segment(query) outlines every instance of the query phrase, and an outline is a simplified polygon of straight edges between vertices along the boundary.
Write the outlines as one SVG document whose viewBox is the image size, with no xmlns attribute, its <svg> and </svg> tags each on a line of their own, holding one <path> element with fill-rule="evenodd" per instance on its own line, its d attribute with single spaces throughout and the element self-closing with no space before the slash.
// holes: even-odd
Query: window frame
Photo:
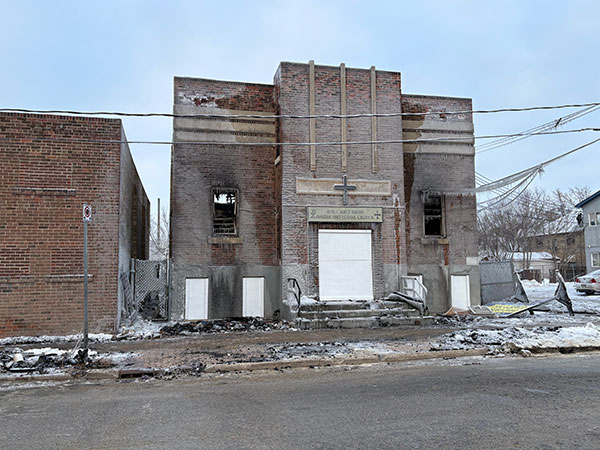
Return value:
<svg viewBox="0 0 600 450">
<path fill-rule="evenodd" d="M 590 257 L 591 261 L 590 260 L 591 266 L 592 268 L 596 267 L 600 267 L 600 252 L 592 252 L 594 253 L 590 253 Z M 595 260 L 594 256 L 595 258 L 596 256 L 596 264 L 594 264 Z"/>
<path fill-rule="evenodd" d="M 430 239 L 438 239 L 446 237 L 446 231 L 445 220 L 446 216 L 445 211 L 445 196 L 441 195 L 436 195 L 425 193 L 422 198 L 423 216 L 422 222 L 423 224 L 423 237 Z M 426 217 L 437 217 L 437 215 L 427 215 L 425 207 L 427 200 L 432 197 L 436 197 L 440 199 L 440 234 L 427 234 Z"/>
<path fill-rule="evenodd" d="M 211 190 L 212 214 L 212 236 L 215 237 L 239 236 L 238 223 L 237 225 L 238 217 L 238 213 L 239 209 L 238 206 L 240 198 L 239 197 L 239 191 L 237 188 L 227 187 L 212 187 Z M 233 227 L 234 231 L 230 233 L 217 232 L 215 227 L 216 211 L 217 213 L 215 197 L 217 193 L 222 193 L 226 194 L 228 192 L 233 192 L 235 196 L 234 208 L 233 217 Z"/>
<path fill-rule="evenodd" d="M 596 212 L 589 212 L 588 215 L 588 223 L 590 227 L 597 227 L 598 225 L 598 219 L 600 215 L 600 213 Z M 592 217 L 594 217 L 593 222 L 592 224 Z"/>
</svg>

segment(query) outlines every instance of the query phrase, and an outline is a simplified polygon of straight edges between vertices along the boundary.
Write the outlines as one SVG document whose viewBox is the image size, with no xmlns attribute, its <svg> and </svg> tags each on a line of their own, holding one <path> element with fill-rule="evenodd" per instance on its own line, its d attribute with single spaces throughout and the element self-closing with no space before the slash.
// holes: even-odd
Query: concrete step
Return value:
<svg viewBox="0 0 600 450">
<path fill-rule="evenodd" d="M 301 306 L 301 311 L 326 311 L 353 310 L 369 310 L 371 307 L 370 302 L 364 301 L 330 301 L 326 302 L 319 302 Z"/>
<path fill-rule="evenodd" d="M 411 316 L 418 315 L 418 311 L 413 308 L 407 307 L 405 308 L 368 309 L 363 309 L 353 310 L 349 309 L 343 310 L 309 311 L 301 310 L 298 315 L 300 318 L 314 319 L 337 318 L 377 317 L 389 315 L 404 315 Z"/>
<path fill-rule="evenodd" d="M 347 318 L 325 319 L 308 319 L 300 318 L 296 319 L 296 325 L 301 329 L 319 329 L 332 328 L 336 329 L 359 328 L 374 328 L 384 326 L 417 325 L 426 325 L 434 323 L 435 318 L 431 316 L 418 317 L 394 316 L 384 316 L 380 317 L 363 317 Z"/>
</svg>

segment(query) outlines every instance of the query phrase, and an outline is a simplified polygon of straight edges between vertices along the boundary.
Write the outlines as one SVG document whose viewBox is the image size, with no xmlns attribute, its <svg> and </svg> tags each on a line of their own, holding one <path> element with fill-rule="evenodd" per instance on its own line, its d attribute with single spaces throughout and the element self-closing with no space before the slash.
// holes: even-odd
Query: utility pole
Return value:
<svg viewBox="0 0 600 450">
<path fill-rule="evenodd" d="M 160 198 L 158 198 L 157 203 L 157 209 L 158 207 L 157 216 L 157 243 L 160 243 L 160 234 L 161 226 L 160 228 L 161 213 L 160 202 Z"/>
</svg>

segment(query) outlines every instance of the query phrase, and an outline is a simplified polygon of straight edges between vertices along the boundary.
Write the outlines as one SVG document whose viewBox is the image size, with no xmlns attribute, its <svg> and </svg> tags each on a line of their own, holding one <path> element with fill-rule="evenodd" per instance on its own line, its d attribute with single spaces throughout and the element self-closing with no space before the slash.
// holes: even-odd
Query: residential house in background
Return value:
<svg viewBox="0 0 600 450">
<path fill-rule="evenodd" d="M 453 304 L 464 306 L 479 304 L 479 279 L 474 166 L 473 123 L 471 113 L 450 114 L 473 109 L 471 99 L 403 94 L 400 73 L 377 70 L 282 62 L 271 85 L 180 77 L 174 79 L 174 121 L 171 176 L 170 255 L 172 259 L 172 288 L 169 307 L 171 319 L 199 319 L 239 316 L 292 317 L 287 303 L 289 287 L 322 301 L 370 301 L 402 289 L 402 276 L 418 277 L 428 289 L 427 300 L 432 312 L 444 312 Z M 453 141 L 434 141 L 452 134 Z"/>
<path fill-rule="evenodd" d="M 577 208 L 582 208 L 582 221 L 584 229 L 584 237 L 587 273 L 600 268 L 600 191 L 598 191 L 576 205 Z"/>
<path fill-rule="evenodd" d="M 525 253 L 521 252 L 516 252 L 512 254 L 512 261 L 514 266 L 514 270 L 521 273 L 521 279 L 535 279 L 540 282 L 545 279 L 549 279 L 551 282 L 555 282 L 555 271 L 560 265 L 560 259 L 548 252 L 529 252 Z"/>
<path fill-rule="evenodd" d="M 82 206 L 86 203 L 92 205 L 92 220 L 88 227 L 89 271 L 89 332 L 114 332 L 119 323 L 124 294 L 129 274 L 130 258 L 148 258 L 149 203 L 130 153 L 121 121 L 112 119 L 50 115 L 0 113 L 0 267 L 0 336 L 78 333 L 83 328 L 83 239 Z"/>
<path fill-rule="evenodd" d="M 533 236 L 528 237 L 527 248 L 538 254 L 545 253 L 552 255 L 556 263 L 553 269 L 558 269 L 566 280 L 572 280 L 577 276 L 586 272 L 586 257 L 584 239 L 584 229 L 579 210 L 574 211 L 549 223 L 544 225 L 543 230 L 539 233 Z M 542 277 L 548 277 L 548 273 Z"/>
</svg>

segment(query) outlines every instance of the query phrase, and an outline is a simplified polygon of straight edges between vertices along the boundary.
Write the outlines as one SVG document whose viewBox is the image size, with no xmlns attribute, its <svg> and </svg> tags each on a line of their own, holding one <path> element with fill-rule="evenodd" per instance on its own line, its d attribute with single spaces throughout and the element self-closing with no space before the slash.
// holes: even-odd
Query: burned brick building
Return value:
<svg viewBox="0 0 600 450">
<path fill-rule="evenodd" d="M 128 279 L 131 258 L 148 258 L 149 222 L 149 203 L 127 144 L 121 121 L 113 119 L 32 114 L 0 113 L 0 271 L 0 336 L 78 333 L 83 327 L 83 238 L 82 205 L 86 203 L 92 206 L 92 220 L 88 228 L 89 272 L 89 332 L 115 332 L 124 295 L 123 279 Z"/>
<path fill-rule="evenodd" d="M 290 317 L 287 301 L 289 282 L 297 284 L 305 295 L 325 301 L 348 300 L 369 301 L 402 289 L 402 277 L 415 276 L 428 288 L 427 302 L 433 312 L 443 312 L 450 306 L 479 305 L 479 279 L 475 196 L 463 194 L 475 186 L 472 108 L 470 99 L 403 94 L 399 72 L 347 68 L 282 62 L 271 85 L 176 77 L 174 81 L 174 125 L 171 178 L 171 242 L 172 274 L 171 317 L 193 319 L 239 316 Z"/>
</svg>

